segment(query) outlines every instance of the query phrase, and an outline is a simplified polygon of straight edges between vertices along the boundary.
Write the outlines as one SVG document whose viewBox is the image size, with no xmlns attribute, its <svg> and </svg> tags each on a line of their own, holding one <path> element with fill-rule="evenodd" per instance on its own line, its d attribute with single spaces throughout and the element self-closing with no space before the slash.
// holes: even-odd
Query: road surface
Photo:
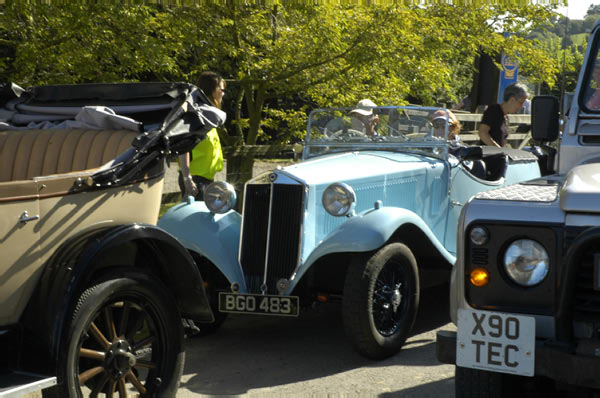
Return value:
<svg viewBox="0 0 600 398">
<path fill-rule="evenodd" d="M 404 397 L 427 398 L 454 398 L 454 367 L 437 362 L 435 355 L 435 331 L 439 329 L 455 329 L 448 316 L 448 287 L 443 286 L 422 292 L 420 309 L 414 332 L 401 352 L 394 357 L 381 361 L 368 360 L 356 353 L 344 335 L 338 305 L 333 303 L 322 306 L 297 318 L 281 318 L 265 316 L 231 315 L 215 335 L 186 340 L 186 365 L 177 398 L 189 398 L 223 396 L 246 397 L 371 397 L 394 398 Z"/>
</svg>

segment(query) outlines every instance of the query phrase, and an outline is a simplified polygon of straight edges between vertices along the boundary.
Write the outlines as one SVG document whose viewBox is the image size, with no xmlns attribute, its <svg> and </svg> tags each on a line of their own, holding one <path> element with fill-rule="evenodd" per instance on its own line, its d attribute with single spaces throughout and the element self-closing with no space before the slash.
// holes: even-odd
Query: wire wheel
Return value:
<svg viewBox="0 0 600 398">
<path fill-rule="evenodd" d="M 409 335 L 415 322 L 419 301 L 419 281 L 416 260 L 410 249 L 402 243 L 390 243 L 371 255 L 357 256 L 348 269 L 344 286 L 343 313 L 344 329 L 357 351 L 363 356 L 373 359 L 383 359 L 395 354 L 399 351 Z"/>
<path fill-rule="evenodd" d="M 372 299 L 372 310 L 373 318 L 377 331 L 383 336 L 390 336 L 397 332 L 401 325 L 400 321 L 403 317 L 408 309 L 409 301 L 403 298 L 408 297 L 409 291 L 405 273 L 400 263 L 392 259 L 386 263 L 384 267 L 380 272 L 375 281 L 375 286 Z"/>
</svg>

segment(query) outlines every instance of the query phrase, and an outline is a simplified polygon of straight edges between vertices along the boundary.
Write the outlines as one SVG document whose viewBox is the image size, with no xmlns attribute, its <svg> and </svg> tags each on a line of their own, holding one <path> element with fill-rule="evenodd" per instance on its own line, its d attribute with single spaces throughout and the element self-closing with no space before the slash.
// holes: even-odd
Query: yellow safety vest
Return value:
<svg viewBox="0 0 600 398">
<path fill-rule="evenodd" d="M 223 169 L 223 154 L 217 130 L 214 128 L 208 132 L 206 138 L 193 148 L 191 155 L 190 174 L 193 176 L 200 176 L 212 180 L 217 172 Z"/>
</svg>

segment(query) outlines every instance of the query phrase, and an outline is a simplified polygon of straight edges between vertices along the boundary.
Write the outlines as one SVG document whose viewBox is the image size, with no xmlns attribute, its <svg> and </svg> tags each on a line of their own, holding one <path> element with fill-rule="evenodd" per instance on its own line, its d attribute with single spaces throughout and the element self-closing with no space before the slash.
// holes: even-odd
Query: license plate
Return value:
<svg viewBox="0 0 600 398">
<path fill-rule="evenodd" d="M 219 292 L 219 311 L 231 313 L 245 313 L 269 315 L 292 316 L 298 316 L 299 312 L 299 298 L 295 296 L 256 295 L 250 294 L 238 294 Z"/>
<path fill-rule="evenodd" d="M 535 318 L 521 315 L 475 310 L 459 309 L 457 323 L 457 343 L 456 362 L 458 366 L 526 376 L 534 376 L 535 340 Z"/>
</svg>

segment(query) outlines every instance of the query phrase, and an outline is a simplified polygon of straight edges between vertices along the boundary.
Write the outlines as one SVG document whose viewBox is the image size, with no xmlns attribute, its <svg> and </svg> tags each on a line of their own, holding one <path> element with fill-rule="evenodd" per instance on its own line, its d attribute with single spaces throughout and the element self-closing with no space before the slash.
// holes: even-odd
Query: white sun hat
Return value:
<svg viewBox="0 0 600 398">
<path fill-rule="evenodd" d="M 351 111 L 351 113 L 353 112 L 358 113 L 365 116 L 369 116 L 373 114 L 373 108 L 378 106 L 374 103 L 374 102 L 368 99 L 363 99 L 358 102 L 356 108 Z"/>
</svg>

